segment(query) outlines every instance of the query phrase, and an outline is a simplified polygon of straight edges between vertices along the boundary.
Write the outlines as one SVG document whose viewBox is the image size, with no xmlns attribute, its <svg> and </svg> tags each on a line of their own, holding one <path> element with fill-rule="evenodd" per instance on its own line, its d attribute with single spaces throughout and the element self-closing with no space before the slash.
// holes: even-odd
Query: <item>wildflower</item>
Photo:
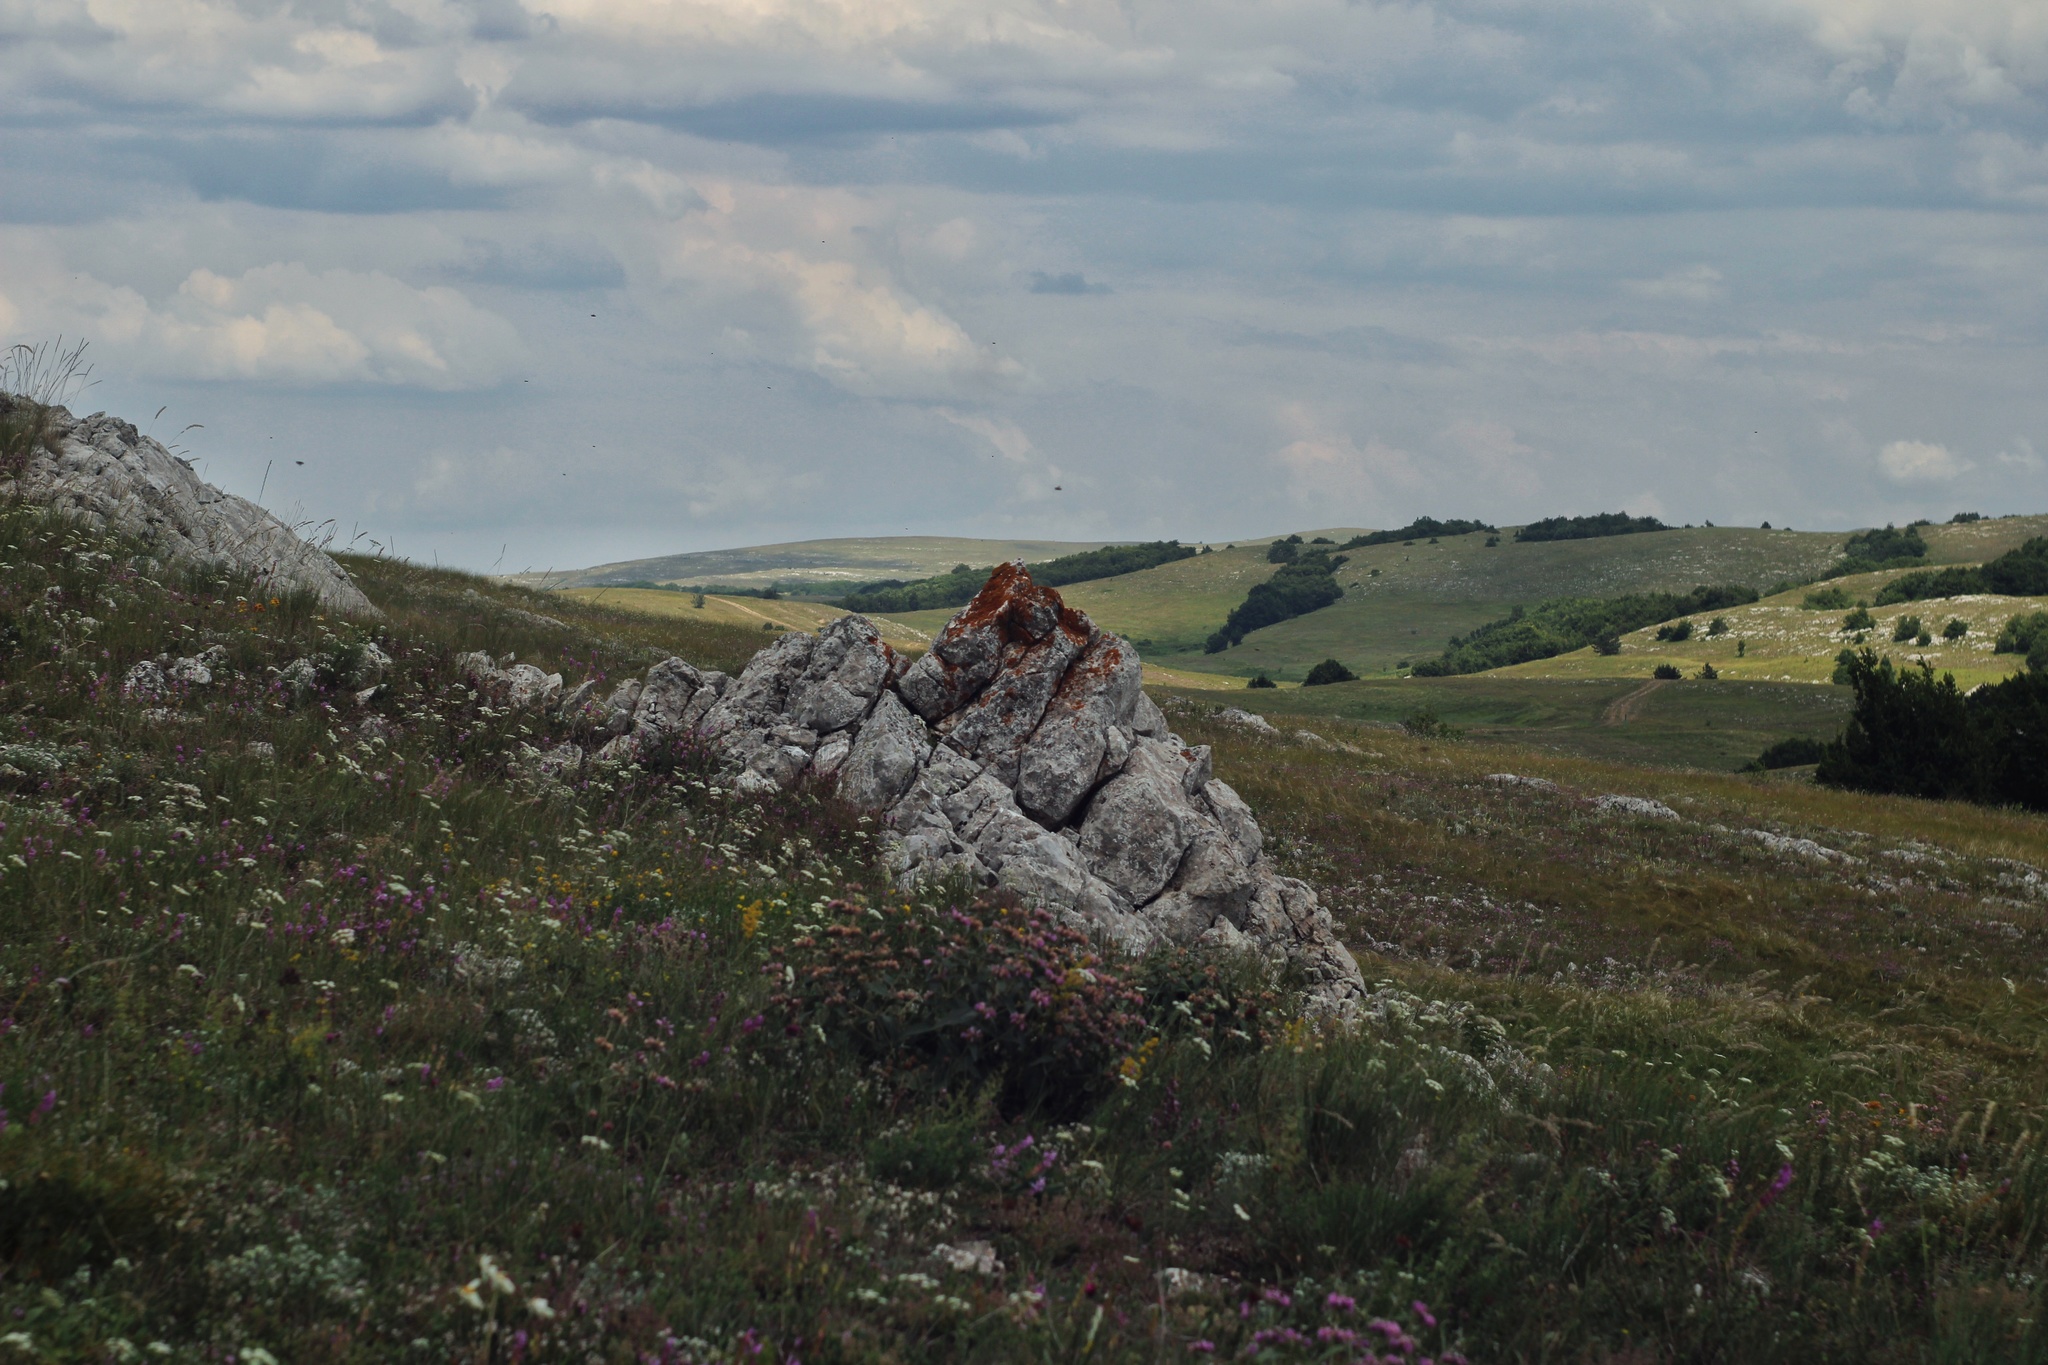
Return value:
<svg viewBox="0 0 2048 1365">
<path fill-rule="evenodd" d="M 1885 1221 L 1880 1217 L 1874 1217 L 1868 1226 L 1869 1233 L 1874 1237 L 1883 1234 L 1886 1228 Z"/>
<path fill-rule="evenodd" d="M 239 1353 L 241 1361 L 246 1365 L 279 1365 L 278 1358 L 266 1349 L 259 1346 L 243 1346 Z"/>
<path fill-rule="evenodd" d="M 509 1295 L 515 1292 L 515 1286 L 511 1280 L 497 1265 L 492 1257 L 488 1255 L 479 1256 L 480 1280 L 488 1285 L 495 1294 Z"/>
<path fill-rule="evenodd" d="M 201 977 L 202 973 L 193 963 L 183 963 L 176 969 L 180 974 L 195 978 Z"/>
<path fill-rule="evenodd" d="M 1232 1205 L 1233 1210 L 1237 1217 L 1243 1221 L 1247 1222 L 1251 1222 L 1251 1216 L 1239 1202 Z"/>
<path fill-rule="evenodd" d="M 1188 1348 L 1191 1353 L 1205 1354 L 1214 1353 L 1216 1349 L 1215 1343 L 1206 1339 L 1201 1339 L 1190 1343 Z"/>
<path fill-rule="evenodd" d="M 29 1333 L 21 1331 L 16 1331 L 0 1336 L 0 1345 L 10 1346 L 29 1353 L 34 1350 L 33 1339 Z"/>
<path fill-rule="evenodd" d="M 478 1291 L 482 1281 L 474 1280 L 458 1287 L 454 1291 L 466 1306 L 479 1311 L 483 1310 L 485 1305 Z"/>
<path fill-rule="evenodd" d="M 495 1092 L 503 1088 L 505 1084 L 505 1078 L 501 1077 L 494 1077 L 486 1082 L 485 1089 L 488 1091 Z"/>
<path fill-rule="evenodd" d="M 353 928 L 344 927 L 335 930 L 330 936 L 330 942 L 335 946 L 345 948 L 351 947 L 355 943 L 356 933 Z"/>
<path fill-rule="evenodd" d="M 611 1150 L 611 1144 L 601 1137 L 593 1134 L 584 1134 L 581 1139 L 582 1145 L 602 1152 Z"/>
<path fill-rule="evenodd" d="M 1783 1165 L 1760 1201 L 1765 1206 L 1770 1205 L 1786 1191 L 1794 1181 L 1794 1169 L 1789 1161 Z"/>
<path fill-rule="evenodd" d="M 1417 1300 L 1411 1303 L 1411 1308 L 1417 1316 L 1426 1326 L 1435 1327 L 1438 1321 L 1424 1301 Z"/>
<path fill-rule="evenodd" d="M 527 1305 L 528 1311 L 534 1315 L 543 1319 L 552 1319 L 557 1315 L 547 1299 L 540 1297 L 535 1297 L 528 1300 Z"/>
<path fill-rule="evenodd" d="M 1356 1310 L 1356 1301 L 1353 1297 L 1337 1293 L 1333 1291 L 1326 1296 L 1326 1306 L 1332 1309 L 1345 1312 L 1352 1312 Z"/>
</svg>

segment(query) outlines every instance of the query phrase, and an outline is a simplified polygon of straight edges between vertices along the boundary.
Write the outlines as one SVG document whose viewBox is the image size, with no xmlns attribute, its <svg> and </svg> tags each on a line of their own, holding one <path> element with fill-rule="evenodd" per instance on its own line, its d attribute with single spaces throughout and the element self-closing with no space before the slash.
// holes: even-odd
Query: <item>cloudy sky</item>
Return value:
<svg viewBox="0 0 2048 1365">
<path fill-rule="evenodd" d="M 507 570 L 811 536 L 893 533 L 1219 539 L 1305 525 L 1395 525 L 1421 513 L 1505 521 L 1618 508 L 1679 520 L 1845 527 L 1919 515 L 2048 510 L 2048 8 L 2039 0 L 1356 0 L 0 0 L 0 339 L 88 338 L 99 384 L 80 401 L 177 434 L 208 476 L 287 515 L 335 522 L 417 558 Z"/>
</svg>

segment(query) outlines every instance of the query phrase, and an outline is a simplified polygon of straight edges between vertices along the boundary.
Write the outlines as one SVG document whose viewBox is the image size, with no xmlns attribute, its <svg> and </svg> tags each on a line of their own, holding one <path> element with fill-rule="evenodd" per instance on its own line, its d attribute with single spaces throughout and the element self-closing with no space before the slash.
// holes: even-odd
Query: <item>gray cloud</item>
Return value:
<svg viewBox="0 0 2048 1365">
<path fill-rule="evenodd" d="M 2024 22 L 2028 0 L 1502 5 L 1489 0 L 1242 6 L 1212 0 L 812 7 L 785 0 L 207 0 L 88 9 L 80 0 L 0 0 L 0 335 L 85 331 L 102 357 L 100 402 L 205 421 L 209 470 L 248 493 L 283 438 L 300 451 L 288 496 L 415 551 L 479 564 L 595 561 L 738 540 L 949 529 L 1060 535 L 1239 535 L 1302 518 L 1390 522 L 1423 513 L 1509 519 L 1652 498 L 1678 520 L 1868 521 L 1917 514 L 1928 495 L 1999 511 L 2041 505 L 2048 323 L 2048 32 Z"/>
</svg>

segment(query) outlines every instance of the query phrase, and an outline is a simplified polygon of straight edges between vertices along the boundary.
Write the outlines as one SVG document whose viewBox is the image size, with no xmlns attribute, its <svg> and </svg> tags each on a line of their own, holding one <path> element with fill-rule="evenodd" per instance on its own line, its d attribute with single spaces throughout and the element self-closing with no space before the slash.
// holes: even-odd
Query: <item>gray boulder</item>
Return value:
<svg viewBox="0 0 2048 1365">
<path fill-rule="evenodd" d="M 842 616 L 815 636 L 790 632 L 756 656 L 731 683 L 672 659 L 656 665 L 638 685 L 621 685 L 605 708 L 615 735 L 594 757 L 608 763 L 632 758 L 635 734 L 688 731 L 710 743 L 739 793 L 769 793 L 806 781 L 831 783 L 844 800 L 883 817 L 886 864 L 901 885 L 962 873 L 976 885 L 1000 885 L 1133 953 L 1163 944 L 1216 944 L 1293 964 L 1310 980 L 1318 1009 L 1348 1011 L 1365 993 L 1358 969 L 1310 887 L 1274 873 L 1256 819 L 1235 790 L 1215 779 L 1208 747 L 1184 745 L 1142 690 L 1139 655 L 1129 642 L 1101 632 L 1017 564 L 1001 566 L 917 662 L 906 667 L 865 618 Z M 615 719 L 630 710 L 631 731 Z"/>
<path fill-rule="evenodd" d="M 53 412 L 58 437 L 55 452 L 38 446 L 15 478 L 0 477 L 0 493 L 77 517 L 95 528 L 129 536 L 150 546 L 157 555 L 251 575 L 261 592 L 308 592 L 329 612 L 370 618 L 381 614 L 331 557 L 259 506 L 203 482 L 189 464 L 127 422 L 98 413 L 80 420 L 60 408 Z M 0 406 L 15 401 L 0 394 Z"/>
</svg>

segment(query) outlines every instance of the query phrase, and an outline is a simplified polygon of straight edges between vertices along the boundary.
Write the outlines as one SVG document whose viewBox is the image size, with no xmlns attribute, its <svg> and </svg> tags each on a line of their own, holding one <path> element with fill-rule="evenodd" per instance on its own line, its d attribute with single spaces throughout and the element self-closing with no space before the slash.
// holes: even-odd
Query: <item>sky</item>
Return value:
<svg viewBox="0 0 2048 1365">
<path fill-rule="evenodd" d="M 359 548 L 502 572 L 812 537 L 890 534 L 1223 540 L 1304 527 L 1401 525 L 1419 514 L 1498 522 L 1617 509 L 1679 521 L 1845 528 L 1930 515 L 2048 511 L 2048 9 L 2042 0 L 1433 0 L 0 0 L 0 343 L 85 338 L 95 383 L 72 406 L 124 415 L 186 452 L 208 479 Z"/>
</svg>

